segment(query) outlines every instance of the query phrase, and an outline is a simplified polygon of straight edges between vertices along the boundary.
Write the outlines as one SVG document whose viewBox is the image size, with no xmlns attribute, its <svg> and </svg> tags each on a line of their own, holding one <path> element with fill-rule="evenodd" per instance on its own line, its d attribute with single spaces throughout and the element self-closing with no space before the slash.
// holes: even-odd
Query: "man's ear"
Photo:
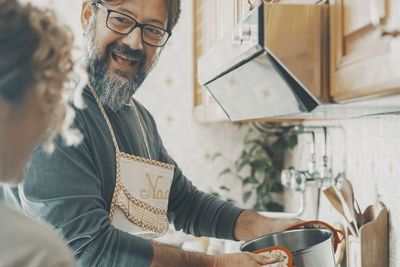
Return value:
<svg viewBox="0 0 400 267">
<path fill-rule="evenodd" d="M 86 32 L 87 29 L 90 23 L 90 19 L 94 12 L 93 7 L 88 1 L 84 1 L 82 5 L 81 18 L 81 25 L 84 32 Z"/>
</svg>

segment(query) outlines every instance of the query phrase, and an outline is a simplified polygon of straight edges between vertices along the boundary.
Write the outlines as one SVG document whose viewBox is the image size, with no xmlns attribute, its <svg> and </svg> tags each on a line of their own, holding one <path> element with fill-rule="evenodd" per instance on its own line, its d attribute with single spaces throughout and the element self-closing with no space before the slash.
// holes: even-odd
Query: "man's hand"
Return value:
<svg viewBox="0 0 400 267">
<path fill-rule="evenodd" d="M 198 253 L 185 251 L 178 248 L 168 246 L 152 242 L 153 248 L 153 258 L 150 267 L 165 267 L 169 266 L 192 267 L 249 267 L 266 266 L 269 264 L 279 261 L 274 259 L 272 260 L 264 256 L 246 252 L 214 256 Z M 284 230 L 290 226 L 302 222 L 300 219 L 273 219 L 262 216 L 255 212 L 248 210 L 244 210 L 239 216 L 236 222 L 235 231 L 235 237 L 240 240 L 249 240 L 264 235 Z"/>
<path fill-rule="evenodd" d="M 245 241 L 253 239 L 260 236 L 282 231 L 291 226 L 298 223 L 303 222 L 299 219 L 294 218 L 292 219 L 276 219 L 268 218 L 257 213 L 249 210 L 244 210 L 239 216 L 236 222 L 235 231 L 235 235 L 236 239 Z"/>
<path fill-rule="evenodd" d="M 277 262 L 283 259 L 272 259 L 262 255 L 258 255 L 247 252 L 228 254 L 213 256 L 200 253 L 186 251 L 173 247 L 153 242 L 153 258 L 150 267 L 206 267 L 258 267 Z"/>
<path fill-rule="evenodd" d="M 242 266 L 251 267 L 256 267 L 265 266 L 268 264 L 274 263 L 279 261 L 281 259 L 274 259 L 268 258 L 262 255 L 259 255 L 247 252 L 246 252 L 241 253 L 227 254 L 222 255 L 214 256 L 214 259 L 212 267 L 244 267 Z"/>
</svg>

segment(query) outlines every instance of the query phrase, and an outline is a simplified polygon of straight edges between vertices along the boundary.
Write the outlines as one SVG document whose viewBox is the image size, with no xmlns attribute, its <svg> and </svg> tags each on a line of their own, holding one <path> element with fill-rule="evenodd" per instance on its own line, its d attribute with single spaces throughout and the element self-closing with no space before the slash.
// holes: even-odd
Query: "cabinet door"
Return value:
<svg viewBox="0 0 400 267">
<path fill-rule="evenodd" d="M 399 32 L 395 29 L 400 29 L 400 0 L 330 0 L 330 93 L 333 99 L 338 102 L 365 96 L 382 94 L 400 91 L 400 39 Z"/>
</svg>

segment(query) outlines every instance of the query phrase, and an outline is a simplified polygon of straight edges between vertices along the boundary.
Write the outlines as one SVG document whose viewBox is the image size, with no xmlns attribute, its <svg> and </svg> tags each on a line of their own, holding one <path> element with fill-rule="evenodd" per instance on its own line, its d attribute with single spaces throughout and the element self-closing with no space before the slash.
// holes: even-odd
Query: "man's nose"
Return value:
<svg viewBox="0 0 400 267">
<path fill-rule="evenodd" d="M 123 43 L 133 50 L 141 50 L 143 49 L 142 30 L 140 27 L 136 27 L 130 34 L 126 35 L 122 38 L 122 43 Z"/>
</svg>

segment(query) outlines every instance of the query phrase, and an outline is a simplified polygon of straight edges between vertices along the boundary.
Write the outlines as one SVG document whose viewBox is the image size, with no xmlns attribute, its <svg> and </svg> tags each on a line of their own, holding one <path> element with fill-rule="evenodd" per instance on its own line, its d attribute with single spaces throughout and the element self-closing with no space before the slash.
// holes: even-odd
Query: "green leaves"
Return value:
<svg viewBox="0 0 400 267">
<path fill-rule="evenodd" d="M 237 122 L 233 124 L 239 128 L 239 129 L 243 127 L 241 126 L 247 125 L 247 123 L 241 122 Z"/>
<path fill-rule="evenodd" d="M 246 203 L 247 203 L 247 202 L 251 196 L 252 195 L 252 191 L 248 191 L 244 193 L 243 196 L 243 202 Z"/>
<path fill-rule="evenodd" d="M 223 155 L 219 152 L 215 153 L 212 157 L 212 161 L 214 161 L 218 158 L 222 156 Z"/>
<path fill-rule="evenodd" d="M 234 204 L 235 203 L 237 202 L 232 199 L 228 198 L 226 201 L 226 202 Z"/>
<path fill-rule="evenodd" d="M 218 198 L 220 198 L 220 194 L 216 192 L 212 192 L 209 194 Z"/>
<path fill-rule="evenodd" d="M 247 203 L 252 195 L 255 195 L 255 202 L 253 209 L 258 211 L 267 210 L 272 210 L 276 211 L 282 209 L 279 203 L 265 203 L 266 196 L 273 190 L 279 190 L 280 186 L 280 173 L 284 166 L 284 151 L 294 148 L 297 144 L 297 136 L 294 131 L 292 126 L 282 126 L 276 123 L 256 125 L 254 127 L 250 127 L 243 140 L 243 149 L 239 158 L 233 163 L 231 162 L 219 152 L 214 154 L 212 160 L 222 157 L 229 163 L 228 167 L 221 171 L 217 176 L 220 177 L 228 174 L 241 180 L 244 192 L 242 199 L 244 203 Z M 223 191 L 230 192 L 229 185 L 225 185 L 218 188 Z M 241 123 L 237 125 L 239 128 L 246 124 Z M 230 198 L 229 201 L 234 201 Z"/>
<path fill-rule="evenodd" d="M 225 186 L 221 186 L 220 188 L 221 190 L 228 191 L 229 193 L 230 189 Z"/>
<path fill-rule="evenodd" d="M 240 160 L 240 159 L 235 162 L 236 168 L 237 173 L 241 172 L 242 170 L 245 166 L 250 164 L 251 163 L 250 159 L 246 158 L 242 160 Z"/>
<path fill-rule="evenodd" d="M 233 173 L 232 172 L 231 168 L 227 168 L 225 169 L 219 173 L 218 177 L 220 177 L 229 173 Z"/>
<path fill-rule="evenodd" d="M 252 176 L 249 176 L 245 178 L 242 182 L 243 185 L 250 184 L 258 184 L 259 182 L 256 178 Z"/>
</svg>

